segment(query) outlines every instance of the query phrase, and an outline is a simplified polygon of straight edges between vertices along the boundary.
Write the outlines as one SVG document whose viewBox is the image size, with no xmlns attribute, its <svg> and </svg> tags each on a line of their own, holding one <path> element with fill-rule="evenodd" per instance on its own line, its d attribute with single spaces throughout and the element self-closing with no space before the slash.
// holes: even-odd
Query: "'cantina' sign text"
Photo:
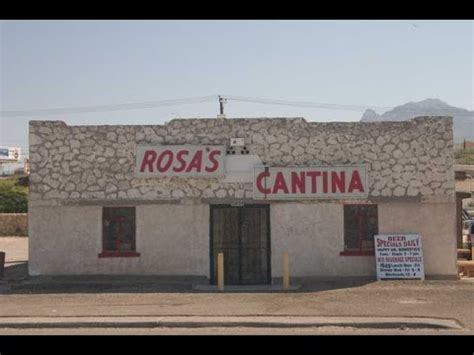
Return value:
<svg viewBox="0 0 474 355">
<path fill-rule="evenodd" d="M 367 173 L 365 166 L 334 166 L 332 167 L 309 167 L 305 168 L 279 167 L 256 167 L 254 174 L 254 186 L 253 191 L 254 199 L 281 199 L 320 198 L 324 199 L 345 198 L 363 198 L 368 196 Z"/>
<path fill-rule="evenodd" d="M 159 146 L 146 146 L 137 146 L 136 163 L 136 176 L 147 177 L 174 176 L 184 176 L 191 177 L 195 176 L 214 177 L 224 177 L 224 165 L 223 160 L 225 149 L 223 146 L 190 146 L 186 145 L 182 146 L 167 145 Z"/>
</svg>

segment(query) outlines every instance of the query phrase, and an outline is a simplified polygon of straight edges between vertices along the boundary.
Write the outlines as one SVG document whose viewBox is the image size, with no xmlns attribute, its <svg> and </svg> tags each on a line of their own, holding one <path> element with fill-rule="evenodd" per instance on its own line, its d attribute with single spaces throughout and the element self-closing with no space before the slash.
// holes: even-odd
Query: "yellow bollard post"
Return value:
<svg viewBox="0 0 474 355">
<path fill-rule="evenodd" d="M 288 291 L 290 286 L 289 261 L 289 257 L 288 252 L 284 252 L 283 255 L 283 289 L 284 291 Z"/>
<path fill-rule="evenodd" d="M 217 275 L 218 287 L 218 291 L 223 292 L 224 290 L 224 255 L 221 251 L 221 253 L 218 253 L 217 268 Z"/>
</svg>

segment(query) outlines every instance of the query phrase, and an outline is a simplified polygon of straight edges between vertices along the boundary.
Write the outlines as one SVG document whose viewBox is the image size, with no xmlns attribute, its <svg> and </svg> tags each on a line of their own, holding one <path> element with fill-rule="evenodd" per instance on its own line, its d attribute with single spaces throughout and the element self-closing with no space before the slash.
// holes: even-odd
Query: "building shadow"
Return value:
<svg viewBox="0 0 474 355">
<path fill-rule="evenodd" d="M 376 277 L 339 277 L 331 278 L 316 277 L 312 278 L 304 278 L 299 280 L 303 286 L 298 292 L 318 292 L 334 290 L 341 289 L 345 289 L 361 287 L 370 284 L 377 282 Z"/>
<path fill-rule="evenodd" d="M 15 261 L 13 262 L 5 262 L 4 271 L 4 275 L 3 280 L 9 283 L 12 282 L 19 282 L 28 278 L 28 261 Z"/>
<path fill-rule="evenodd" d="M 198 294 L 209 293 L 218 293 L 217 289 L 209 285 L 209 281 L 206 277 L 196 276 L 176 276 L 108 275 L 78 275 L 56 276 L 28 276 L 28 266 L 27 262 L 6 265 L 4 279 L 8 284 L 7 290 L 1 293 L 6 294 L 60 294 L 131 293 L 194 293 Z M 294 278 L 292 282 L 293 287 L 286 293 L 302 293 L 327 291 L 337 289 L 361 287 L 377 280 L 369 278 L 344 278 L 332 279 L 310 278 Z M 274 279 L 271 285 L 233 286 L 228 286 L 223 293 L 284 293 L 281 284 L 281 279 Z"/>
</svg>

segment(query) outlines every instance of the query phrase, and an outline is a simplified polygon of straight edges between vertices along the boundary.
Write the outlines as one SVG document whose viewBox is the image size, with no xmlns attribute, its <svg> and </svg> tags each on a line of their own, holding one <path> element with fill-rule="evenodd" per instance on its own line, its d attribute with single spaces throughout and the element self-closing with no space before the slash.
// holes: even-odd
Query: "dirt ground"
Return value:
<svg viewBox="0 0 474 355">
<path fill-rule="evenodd" d="M 17 263 L 26 262 L 28 259 L 28 237 L 4 237 L 0 236 L 0 251 L 6 252 L 6 266 Z"/>
</svg>

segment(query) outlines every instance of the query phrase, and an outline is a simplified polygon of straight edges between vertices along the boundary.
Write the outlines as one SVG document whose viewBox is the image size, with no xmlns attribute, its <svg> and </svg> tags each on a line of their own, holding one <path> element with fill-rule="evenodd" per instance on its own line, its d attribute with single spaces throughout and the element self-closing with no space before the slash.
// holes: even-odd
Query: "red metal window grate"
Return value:
<svg viewBox="0 0 474 355">
<path fill-rule="evenodd" d="M 352 205 L 344 205 L 344 250 L 339 254 L 346 256 L 355 255 L 374 255 L 374 235 L 378 234 L 378 216 L 377 205 L 359 204 Z"/>
</svg>

